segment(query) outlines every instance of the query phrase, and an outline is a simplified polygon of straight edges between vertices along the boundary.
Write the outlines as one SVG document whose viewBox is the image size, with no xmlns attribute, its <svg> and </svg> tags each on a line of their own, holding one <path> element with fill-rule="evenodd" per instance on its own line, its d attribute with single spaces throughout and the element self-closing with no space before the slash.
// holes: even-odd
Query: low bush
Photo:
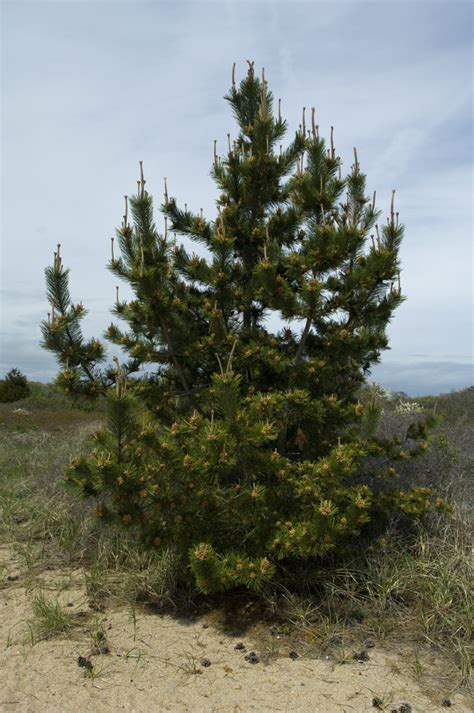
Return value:
<svg viewBox="0 0 474 713">
<path fill-rule="evenodd" d="M 6 403 L 18 401 L 28 397 L 32 393 L 26 377 L 17 369 L 13 367 L 6 375 L 4 379 L 0 381 L 0 402 Z"/>
</svg>

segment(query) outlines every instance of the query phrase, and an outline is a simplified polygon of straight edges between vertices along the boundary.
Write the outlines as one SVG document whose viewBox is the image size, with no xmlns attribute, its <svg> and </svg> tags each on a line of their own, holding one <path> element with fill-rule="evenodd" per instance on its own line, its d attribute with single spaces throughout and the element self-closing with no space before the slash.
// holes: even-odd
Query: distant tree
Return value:
<svg viewBox="0 0 474 713">
<path fill-rule="evenodd" d="M 101 369 L 106 350 L 98 340 L 85 340 L 80 329 L 85 307 L 71 301 L 59 247 L 46 275 L 51 314 L 42 326 L 44 347 L 54 352 L 63 368 L 59 380 L 69 392 L 108 395 L 109 428 L 98 436 L 92 455 L 74 459 L 66 477 L 85 494 L 98 498 L 98 514 L 135 529 L 149 547 L 175 547 L 203 593 L 239 586 L 257 587 L 293 562 L 315 560 L 344 547 L 375 521 L 379 525 L 394 511 L 417 517 L 431 507 L 429 490 L 402 491 L 390 485 L 396 461 L 424 451 L 429 440 L 425 423 L 418 423 L 409 445 L 376 437 L 381 402 L 375 396 L 363 404 L 358 401 L 358 389 L 388 343 L 386 327 L 402 297 L 398 253 L 404 231 L 392 202 L 388 219 L 381 225 L 374 195 L 369 199 L 355 148 L 351 171 L 343 178 L 331 131 L 329 146 L 320 135 L 313 110 L 308 128 L 305 117 L 289 145 L 277 147 L 288 129 L 263 76 L 258 79 L 250 62 L 248 73 L 238 86 L 234 79 L 227 99 L 239 127 L 223 158 L 215 150 L 212 175 L 218 187 L 217 214 L 213 221 L 178 205 L 165 188 L 162 210 L 168 226 L 161 235 L 154 224 L 152 196 L 146 190 L 142 164 L 137 194 L 125 201 L 125 212 L 117 236 L 120 255 L 112 247 L 111 272 L 131 287 L 135 298 L 121 301 L 118 290 L 113 313 L 127 324 L 125 331 L 111 323 L 105 336 L 129 355 L 128 362 Z M 199 256 L 176 242 L 176 232 L 205 248 Z M 384 464 L 366 478 L 368 459 L 375 456 Z M 129 379 L 141 365 L 148 365 L 149 376 Z M 283 327 L 272 330 L 271 315 L 278 316 Z M 387 482 L 384 488 L 371 487 L 375 478 Z"/>
<path fill-rule="evenodd" d="M 30 395 L 31 391 L 26 378 L 17 368 L 12 368 L 6 375 L 4 379 L 0 381 L 0 402 L 13 402 L 27 397 Z"/>
</svg>

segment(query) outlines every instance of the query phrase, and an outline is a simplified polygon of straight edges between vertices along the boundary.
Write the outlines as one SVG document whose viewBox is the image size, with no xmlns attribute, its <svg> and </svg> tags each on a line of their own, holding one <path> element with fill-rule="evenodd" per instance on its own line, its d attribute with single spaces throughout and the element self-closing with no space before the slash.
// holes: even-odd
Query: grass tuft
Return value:
<svg viewBox="0 0 474 713">
<path fill-rule="evenodd" d="M 75 623 L 73 615 L 62 607 L 57 600 L 48 598 L 41 590 L 33 597 L 32 606 L 34 618 L 29 624 L 30 637 L 33 644 L 39 641 L 51 638 L 67 632 L 74 627 Z"/>
</svg>

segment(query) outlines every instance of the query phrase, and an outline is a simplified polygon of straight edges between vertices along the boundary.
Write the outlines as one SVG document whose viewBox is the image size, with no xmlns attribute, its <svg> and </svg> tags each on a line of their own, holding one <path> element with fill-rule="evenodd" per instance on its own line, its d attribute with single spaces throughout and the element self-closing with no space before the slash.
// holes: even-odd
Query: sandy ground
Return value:
<svg viewBox="0 0 474 713">
<path fill-rule="evenodd" d="M 128 609 L 113 609 L 91 615 L 85 596 L 82 572 L 49 572 L 29 590 L 21 576 L 15 580 L 15 562 L 4 549 L 0 586 L 0 711 L 7 713 L 95 713 L 123 711 L 130 713 L 224 713 L 271 712 L 331 713 L 374 711 L 373 698 L 380 698 L 383 710 L 390 711 L 408 702 L 413 713 L 447 710 L 440 702 L 449 695 L 454 713 L 473 711 L 467 695 L 441 688 L 421 686 L 406 670 L 408 657 L 404 653 L 385 650 L 379 646 L 370 649 L 370 659 L 362 664 L 351 659 L 343 665 L 333 660 L 308 658 L 303 652 L 292 661 L 282 636 L 278 642 L 281 656 L 265 661 L 249 631 L 237 637 L 226 634 L 218 624 L 208 619 L 183 620 L 167 615 Z M 28 622 L 32 617 L 31 598 L 41 585 L 48 596 L 57 596 L 70 612 L 83 617 L 83 624 L 66 635 L 32 644 L 28 637 Z M 106 632 L 110 653 L 91 656 L 92 639 L 88 631 L 95 616 Z M 78 666 L 78 656 L 88 657 L 93 667 L 90 673 Z M 262 657 L 258 664 L 250 664 L 244 657 L 253 649 Z M 234 648 L 239 641 L 245 645 L 245 651 Z M 200 662 L 205 658 L 211 662 L 207 667 Z"/>
</svg>

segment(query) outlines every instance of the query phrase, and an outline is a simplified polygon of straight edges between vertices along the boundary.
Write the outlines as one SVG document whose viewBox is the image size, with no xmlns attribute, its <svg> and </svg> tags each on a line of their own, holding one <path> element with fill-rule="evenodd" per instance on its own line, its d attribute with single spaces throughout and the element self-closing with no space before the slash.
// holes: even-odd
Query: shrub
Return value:
<svg viewBox="0 0 474 713">
<path fill-rule="evenodd" d="M 422 413 L 424 409 L 417 401 L 406 401 L 400 400 L 397 404 L 395 409 L 397 413 L 404 414 L 413 414 Z"/>
<path fill-rule="evenodd" d="M 13 367 L 6 375 L 4 379 L 0 381 L 0 402 L 4 403 L 17 401 L 26 398 L 30 395 L 30 387 L 25 376 L 17 369 Z"/>
<path fill-rule="evenodd" d="M 375 198 L 365 196 L 365 181 L 357 156 L 345 179 L 332 140 L 328 149 L 313 119 L 310 132 L 304 122 L 287 148 L 275 149 L 286 132 L 286 122 L 273 112 L 273 99 L 264 76 L 258 79 L 250 62 L 248 74 L 227 96 L 240 130 L 223 160 L 216 153 L 212 173 L 220 191 L 217 217 L 213 222 L 178 206 L 166 188 L 162 210 L 172 231 L 160 234 L 154 225 L 152 198 L 146 190 L 142 165 L 137 195 L 126 201 L 122 226 L 117 232 L 121 257 L 112 250 L 111 271 L 131 286 L 135 299 L 121 302 L 118 290 L 114 313 L 128 324 L 125 332 L 113 323 L 106 332 L 108 339 L 129 354 L 126 364 L 101 369 L 106 350 L 96 338 L 85 342 L 80 329 L 85 307 L 72 303 L 58 245 L 53 265 L 45 270 L 51 314 L 42 326 L 45 347 L 55 353 L 62 367 L 60 381 L 69 393 L 106 394 L 109 427 L 96 436 L 95 448 L 90 456 L 73 459 L 65 479 L 96 500 L 98 517 L 118 521 L 135 532 L 148 547 L 173 549 L 184 563 L 182 578 L 192 578 L 203 593 L 238 587 L 260 588 L 288 564 L 324 558 L 328 553 L 344 551 L 358 537 L 379 529 L 394 511 L 416 519 L 432 507 L 429 489 L 402 490 L 391 483 L 396 464 L 424 452 L 428 446 L 428 420 L 416 420 L 406 438 L 387 439 L 376 434 L 382 409 L 380 396 L 374 391 L 361 404 L 357 395 L 372 365 L 387 346 L 386 325 L 402 298 L 397 254 L 404 231 L 392 202 L 388 221 L 379 227 Z M 177 233 L 204 247 L 206 253 L 199 256 L 178 245 L 170 233 Z M 148 365 L 148 376 L 131 379 L 142 364 Z M 280 317 L 281 329 L 272 329 L 271 314 Z"/>
</svg>

